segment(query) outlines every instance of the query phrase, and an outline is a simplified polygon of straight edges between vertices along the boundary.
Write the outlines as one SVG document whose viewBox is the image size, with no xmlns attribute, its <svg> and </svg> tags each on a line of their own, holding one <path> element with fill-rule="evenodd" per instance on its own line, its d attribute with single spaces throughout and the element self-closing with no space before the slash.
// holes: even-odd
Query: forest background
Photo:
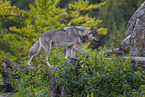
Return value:
<svg viewBox="0 0 145 97">
<path fill-rule="evenodd" d="M 28 57 L 27 56 L 29 49 L 39 36 L 41 34 L 50 29 L 62 28 L 66 26 L 91 26 L 93 25 L 98 27 L 98 33 L 100 34 L 99 36 L 102 41 L 97 44 L 97 45 L 92 42 L 89 46 L 90 48 L 95 49 L 99 47 L 100 46 L 104 46 L 109 49 L 118 47 L 120 43 L 124 37 L 125 34 L 127 29 L 127 24 L 130 18 L 136 10 L 144 0 L 89 0 L 85 0 L 87 1 L 79 0 L 53 0 L 55 1 L 49 0 L 40 0 L 42 1 L 36 0 L 2 0 L 0 3 L 1 12 L 0 13 L 0 54 L 0 60 L 7 57 L 16 62 L 21 63 L 25 63 Z"/>
</svg>

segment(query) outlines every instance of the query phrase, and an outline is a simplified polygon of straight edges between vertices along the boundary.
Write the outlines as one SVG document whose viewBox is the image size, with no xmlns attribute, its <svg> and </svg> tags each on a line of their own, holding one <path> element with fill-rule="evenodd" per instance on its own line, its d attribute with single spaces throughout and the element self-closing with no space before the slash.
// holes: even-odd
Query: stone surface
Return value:
<svg viewBox="0 0 145 97">
<path fill-rule="evenodd" d="M 120 50 L 124 52 L 125 53 L 131 52 L 133 54 L 131 55 L 141 56 L 145 56 L 145 2 L 143 2 L 133 15 L 130 19 L 128 24 L 128 28 L 127 32 L 125 36 L 125 38 L 120 44 Z"/>
</svg>

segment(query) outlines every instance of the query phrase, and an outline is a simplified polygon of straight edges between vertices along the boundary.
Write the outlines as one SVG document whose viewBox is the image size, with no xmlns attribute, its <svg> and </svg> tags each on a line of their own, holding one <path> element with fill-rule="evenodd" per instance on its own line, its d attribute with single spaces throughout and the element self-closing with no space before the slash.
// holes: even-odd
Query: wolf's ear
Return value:
<svg viewBox="0 0 145 97">
<path fill-rule="evenodd" d="M 92 25 L 90 30 L 93 30 L 94 26 L 93 27 Z"/>
</svg>

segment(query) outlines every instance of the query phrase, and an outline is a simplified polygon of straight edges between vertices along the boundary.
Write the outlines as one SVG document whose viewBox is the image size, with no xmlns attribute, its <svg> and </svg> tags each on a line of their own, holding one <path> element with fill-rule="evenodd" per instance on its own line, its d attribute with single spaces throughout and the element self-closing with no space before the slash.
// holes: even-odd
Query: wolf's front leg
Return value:
<svg viewBox="0 0 145 97">
<path fill-rule="evenodd" d="M 49 67 L 51 66 L 48 61 L 46 62 Z"/>
<path fill-rule="evenodd" d="M 74 47 L 72 47 L 70 53 L 71 58 L 75 58 L 76 56 L 76 55 L 77 49 L 76 51 Z"/>
<path fill-rule="evenodd" d="M 65 57 L 66 58 L 68 58 L 70 54 L 71 47 L 66 47 L 65 50 L 66 50 Z"/>
<path fill-rule="evenodd" d="M 82 49 L 82 47 L 81 47 L 79 42 L 76 40 L 74 44 L 74 49 L 80 52 Z"/>
<path fill-rule="evenodd" d="M 64 48 L 65 54 L 65 58 L 69 58 L 67 57 L 71 58 L 75 58 L 76 51 L 74 47 L 70 46 L 72 47 L 69 46 L 69 47 Z"/>
</svg>

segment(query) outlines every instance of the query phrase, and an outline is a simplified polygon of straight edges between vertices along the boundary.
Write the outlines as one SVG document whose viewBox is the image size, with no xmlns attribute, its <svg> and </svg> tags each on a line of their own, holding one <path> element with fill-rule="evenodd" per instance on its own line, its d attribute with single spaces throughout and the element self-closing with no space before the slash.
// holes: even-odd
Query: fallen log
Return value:
<svg viewBox="0 0 145 97">
<path fill-rule="evenodd" d="M 137 63 L 137 65 L 142 67 L 145 68 L 145 57 L 129 57 L 124 57 L 124 59 L 129 59 L 130 58 L 131 62 L 133 63 Z"/>
<path fill-rule="evenodd" d="M 1 74 L 3 78 L 3 83 L 6 84 L 10 84 L 9 75 L 12 75 L 14 77 L 18 77 L 18 76 L 14 71 L 13 73 L 14 69 L 15 68 L 12 67 L 14 64 L 16 68 L 15 69 L 17 68 L 19 68 L 25 70 L 26 74 L 28 71 L 28 66 L 22 65 L 11 61 L 7 58 L 4 58 L 1 62 L 3 67 L 3 71 L 2 69 Z M 30 69 L 34 71 L 34 70 L 38 69 L 35 67 L 31 67 Z"/>
<path fill-rule="evenodd" d="M 137 65 L 142 67 L 145 68 L 145 57 L 129 57 L 123 56 L 124 59 L 127 60 L 125 59 L 130 59 L 131 63 L 135 63 L 134 64 L 136 63 Z M 113 58 L 104 58 L 107 59 L 115 59 Z"/>
<path fill-rule="evenodd" d="M 126 59 L 130 58 L 132 63 L 144 64 L 145 66 L 145 57 L 123 57 Z"/>
<path fill-rule="evenodd" d="M 9 86 L 11 89 L 12 87 L 10 84 L 11 78 L 9 77 L 20 78 L 20 76 L 18 76 L 18 74 L 14 72 L 14 69 L 12 65 L 15 65 L 15 68 L 19 68 L 25 71 L 27 75 L 27 72 L 28 74 L 29 70 L 34 71 L 34 72 L 38 70 L 38 68 L 36 67 L 31 67 L 29 68 L 28 66 L 19 64 L 11 61 L 7 58 L 3 59 L 1 63 L 2 63 L 3 67 L 3 71 L 2 69 L 1 74 L 3 78 L 3 82 L 5 85 L 3 86 Z M 59 67 L 53 68 L 47 68 L 48 72 L 46 72 L 46 75 L 49 75 L 51 78 L 50 86 L 48 91 L 52 96 L 53 94 L 53 97 L 57 96 L 58 97 L 58 94 L 60 97 L 64 97 L 66 94 L 66 90 L 65 85 L 59 84 L 58 86 L 57 80 L 55 78 L 55 74 L 56 70 L 59 70 L 57 69 L 61 70 L 61 67 L 57 66 Z M 70 64 L 70 65 L 77 66 L 79 65 L 77 61 L 77 59 L 73 58 L 69 58 L 68 60 Z M 53 74 L 50 75 L 49 72 L 49 70 L 54 70 Z M 44 70 L 46 69 L 45 67 Z"/>
<path fill-rule="evenodd" d="M 121 52 L 119 48 L 114 48 L 114 49 L 106 51 L 107 52 L 104 52 L 105 55 L 110 56 L 111 54 L 115 54 L 117 56 L 121 56 L 125 59 L 129 59 L 130 58 L 131 62 L 133 63 L 137 63 L 137 65 L 142 67 L 145 68 L 145 57 L 126 57 L 125 55 L 124 57 L 123 54 L 122 50 Z M 113 59 L 111 58 L 104 58 L 107 59 Z"/>
</svg>

